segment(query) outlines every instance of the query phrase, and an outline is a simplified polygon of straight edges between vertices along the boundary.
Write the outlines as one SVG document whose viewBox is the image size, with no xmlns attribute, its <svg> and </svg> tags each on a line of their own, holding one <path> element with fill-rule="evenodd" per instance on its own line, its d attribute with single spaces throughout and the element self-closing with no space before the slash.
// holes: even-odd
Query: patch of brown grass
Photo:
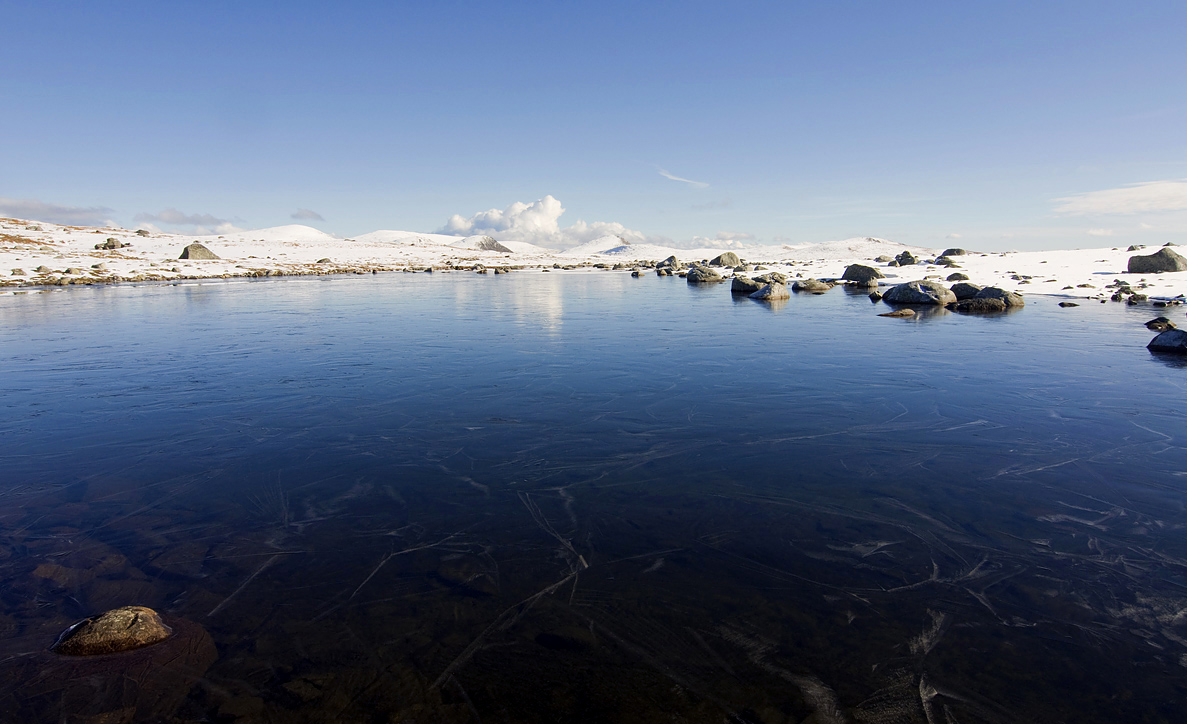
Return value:
<svg viewBox="0 0 1187 724">
<path fill-rule="evenodd" d="M 0 233 L 0 243 L 26 245 L 35 245 L 39 246 L 43 243 L 30 238 L 17 235 Z"/>
</svg>

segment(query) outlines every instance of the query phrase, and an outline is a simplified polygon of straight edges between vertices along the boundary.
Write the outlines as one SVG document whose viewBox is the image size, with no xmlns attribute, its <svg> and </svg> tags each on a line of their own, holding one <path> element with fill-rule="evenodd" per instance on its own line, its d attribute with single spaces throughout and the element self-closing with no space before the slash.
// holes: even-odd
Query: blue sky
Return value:
<svg viewBox="0 0 1187 724">
<path fill-rule="evenodd" d="M 789 244 L 871 234 L 911 244 L 992 249 L 1061 248 L 1187 240 L 1187 2 L 1062 2 L 492 3 L 9 2 L 3 5 L 4 42 L 0 44 L 0 164 L 0 212 L 186 230 L 307 223 L 345 237 L 380 228 L 437 231 L 451 219 L 555 196 L 566 209 L 558 223 L 615 222 L 640 235 L 690 243 L 701 238 Z"/>
</svg>

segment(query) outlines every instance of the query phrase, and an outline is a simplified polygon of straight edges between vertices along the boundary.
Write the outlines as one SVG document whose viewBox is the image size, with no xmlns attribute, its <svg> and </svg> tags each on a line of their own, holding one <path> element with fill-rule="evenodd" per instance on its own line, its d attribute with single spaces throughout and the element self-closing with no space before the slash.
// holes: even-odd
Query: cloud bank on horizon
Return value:
<svg viewBox="0 0 1187 724">
<path fill-rule="evenodd" d="M 583 244 L 605 236 L 618 236 L 631 244 L 657 240 L 639 231 L 628 228 L 617 222 L 586 222 L 580 219 L 570 226 L 561 228 L 558 218 L 566 212 L 560 201 L 549 194 L 533 203 L 516 202 L 502 210 L 495 208 L 466 217 L 455 213 L 438 232 L 458 236 L 489 235 L 502 240 L 526 242 L 553 249 L 565 249 Z"/>
<path fill-rule="evenodd" d="M 174 227 L 188 227 L 187 232 L 197 235 L 226 234 L 239 232 L 246 230 L 237 226 L 229 220 L 220 218 L 208 213 L 194 214 L 187 214 L 175 208 L 168 208 L 156 214 L 138 213 L 134 218 L 135 223 L 151 231 L 161 231 L 159 224 Z"/>
<path fill-rule="evenodd" d="M 79 207 L 49 203 L 33 199 L 20 199 L 0 197 L 0 214 L 8 217 L 41 221 L 58 224 L 76 226 L 119 226 L 111 219 L 116 210 L 103 206 Z"/>
<path fill-rule="evenodd" d="M 1056 213 L 1073 216 L 1085 216 L 1101 214 L 1129 214 L 1187 210 L 1187 179 L 1176 179 L 1129 184 L 1122 187 L 1082 193 L 1054 199 Z"/>
</svg>

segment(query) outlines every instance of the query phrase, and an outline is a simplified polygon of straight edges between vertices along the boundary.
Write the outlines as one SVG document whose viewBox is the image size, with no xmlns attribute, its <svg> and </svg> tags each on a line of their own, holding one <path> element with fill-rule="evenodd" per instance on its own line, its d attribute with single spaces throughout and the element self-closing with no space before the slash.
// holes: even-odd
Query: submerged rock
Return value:
<svg viewBox="0 0 1187 724">
<path fill-rule="evenodd" d="M 886 292 L 882 299 L 888 303 L 903 304 L 929 304 L 940 305 L 957 301 L 955 294 L 938 281 L 915 281 L 897 285 Z"/>
<path fill-rule="evenodd" d="M 95 618 L 90 618 L 75 624 L 64 632 L 52 649 L 56 653 L 72 656 L 88 656 L 126 651 L 155 644 L 168 638 L 172 631 L 151 608 L 136 606 L 128 606 L 111 610 Z"/>
<path fill-rule="evenodd" d="M 851 264 L 845 268 L 842 277 L 843 280 L 852 282 L 869 287 L 876 287 L 878 283 L 877 280 L 885 278 L 885 275 L 875 268 L 859 264 Z"/>
<path fill-rule="evenodd" d="M 891 312 L 879 314 L 878 316 L 883 317 L 901 318 L 910 317 L 914 317 L 917 313 L 911 309 L 900 309 Z"/>
<path fill-rule="evenodd" d="M 751 299 L 760 300 L 777 300 L 790 298 L 790 294 L 785 285 L 776 283 L 771 283 L 764 286 L 757 291 L 749 295 Z"/>
<path fill-rule="evenodd" d="M 220 258 L 206 247 L 199 243 L 195 242 L 185 247 L 181 252 L 180 259 L 207 260 L 217 260 Z"/>
<path fill-rule="evenodd" d="M 1187 270 L 1187 259 L 1167 248 L 1162 248 L 1156 253 L 1144 256 L 1140 255 L 1129 257 L 1127 268 L 1129 273 L 1149 273 L 1182 271 Z"/>
<path fill-rule="evenodd" d="M 1182 354 L 1187 354 L 1187 333 L 1182 330 L 1174 329 L 1170 329 L 1162 332 L 1153 339 L 1147 346 L 1151 351 L 1170 352 Z"/>
</svg>

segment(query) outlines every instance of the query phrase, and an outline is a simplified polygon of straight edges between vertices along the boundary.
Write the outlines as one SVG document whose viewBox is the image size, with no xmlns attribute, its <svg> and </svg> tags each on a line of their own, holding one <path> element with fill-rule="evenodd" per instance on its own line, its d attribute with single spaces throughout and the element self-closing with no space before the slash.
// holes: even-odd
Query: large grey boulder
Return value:
<svg viewBox="0 0 1187 724">
<path fill-rule="evenodd" d="M 151 609 L 138 606 L 127 606 L 109 611 L 97 617 L 88 619 L 74 625 L 63 634 L 53 648 L 57 653 L 73 656 L 84 656 L 114 653 L 139 648 L 163 641 L 173 632 L 163 623 L 159 615 Z"/>
<path fill-rule="evenodd" d="M 492 237 L 488 236 L 485 236 L 477 242 L 476 247 L 478 250 L 493 251 L 503 253 L 513 253 L 511 249 L 507 248 Z"/>
<path fill-rule="evenodd" d="M 895 257 L 895 261 L 901 266 L 908 266 L 917 263 L 917 258 L 908 251 L 904 251 Z"/>
<path fill-rule="evenodd" d="M 759 290 L 749 295 L 751 299 L 770 301 L 777 300 L 788 299 L 790 294 L 785 285 L 776 283 L 771 283 L 765 285 Z"/>
<path fill-rule="evenodd" d="M 709 262 L 710 266 L 725 266 L 734 267 L 740 265 L 741 261 L 735 252 L 726 252 L 716 257 Z"/>
<path fill-rule="evenodd" d="M 1187 270 L 1187 259 L 1167 248 L 1162 248 L 1157 252 L 1148 256 L 1137 255 L 1129 258 L 1127 267 L 1129 273 L 1149 273 L 1182 271 Z"/>
<path fill-rule="evenodd" d="M 758 291 L 764 287 L 765 283 L 761 282 L 742 276 L 736 276 L 732 279 L 731 292 L 737 294 L 752 294 Z"/>
<path fill-rule="evenodd" d="M 185 247 L 181 252 L 180 259 L 203 260 L 217 260 L 220 258 L 200 243 L 195 242 Z"/>
<path fill-rule="evenodd" d="M 876 287 L 878 284 L 877 280 L 885 277 L 885 275 L 875 268 L 859 264 L 851 264 L 845 268 L 842 277 L 843 280 L 850 281 L 862 286 L 871 287 Z"/>
<path fill-rule="evenodd" d="M 947 257 L 965 255 L 968 253 L 966 250 L 959 248 L 951 248 L 944 250 L 940 256 Z"/>
<path fill-rule="evenodd" d="M 1002 289 L 998 287 L 985 287 L 978 292 L 975 298 L 982 299 L 999 299 L 1003 301 L 1007 307 L 1021 307 L 1026 305 L 1022 295 Z"/>
<path fill-rule="evenodd" d="M 686 276 L 687 283 L 711 283 L 724 281 L 722 275 L 715 270 L 707 267 L 698 266 L 689 270 Z"/>
<path fill-rule="evenodd" d="M 883 301 L 894 304 L 920 304 L 941 305 L 957 301 L 956 295 L 941 283 L 937 281 L 923 280 L 925 281 L 915 281 L 897 285 L 888 290 L 883 297 Z"/>
<path fill-rule="evenodd" d="M 672 255 L 657 264 L 657 267 L 676 268 L 680 266 L 678 260 L 676 256 Z"/>
<path fill-rule="evenodd" d="M 1146 346 L 1152 351 L 1167 352 L 1173 352 L 1181 354 L 1187 354 L 1187 332 L 1177 329 L 1170 329 L 1159 334 Z"/>
<path fill-rule="evenodd" d="M 832 288 L 832 284 L 815 279 L 809 279 L 805 280 L 796 280 L 792 286 L 792 291 L 802 292 L 819 293 L 828 291 Z"/>
</svg>

